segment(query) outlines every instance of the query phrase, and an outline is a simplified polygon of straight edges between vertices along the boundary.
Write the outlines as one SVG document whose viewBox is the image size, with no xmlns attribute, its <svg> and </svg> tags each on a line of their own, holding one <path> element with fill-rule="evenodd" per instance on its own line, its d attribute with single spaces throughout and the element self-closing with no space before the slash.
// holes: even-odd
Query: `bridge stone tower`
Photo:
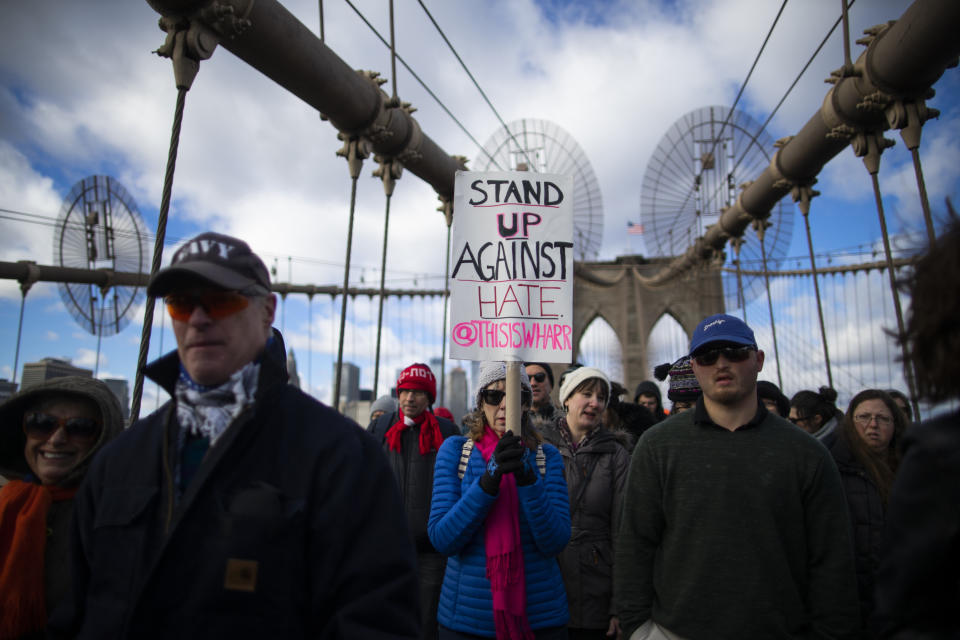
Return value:
<svg viewBox="0 0 960 640">
<path fill-rule="evenodd" d="M 652 365 L 659 364 L 647 361 L 647 346 L 652 329 L 661 317 L 668 314 L 675 318 L 689 337 L 699 321 L 707 316 L 724 311 L 723 291 L 719 264 L 691 268 L 683 275 L 661 284 L 651 284 L 653 276 L 675 258 L 670 257 L 646 259 L 641 256 L 622 256 L 611 262 L 575 262 L 573 335 L 575 360 L 578 356 L 579 344 L 585 330 L 599 316 L 609 323 L 621 342 L 625 387 L 631 390 L 642 380 L 652 378 Z"/>
</svg>

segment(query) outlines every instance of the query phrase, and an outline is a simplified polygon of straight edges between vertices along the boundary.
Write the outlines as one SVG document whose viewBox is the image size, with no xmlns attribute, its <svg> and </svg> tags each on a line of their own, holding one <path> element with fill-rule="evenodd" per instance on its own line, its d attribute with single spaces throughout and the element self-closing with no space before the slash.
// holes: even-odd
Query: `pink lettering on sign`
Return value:
<svg viewBox="0 0 960 640">
<path fill-rule="evenodd" d="M 528 348 L 555 351 L 572 350 L 572 326 L 565 324 L 541 322 L 498 322 L 487 320 L 473 320 L 460 323 L 452 328 L 452 338 L 455 343 L 463 347 L 476 346 L 482 348 Z"/>
<path fill-rule="evenodd" d="M 561 287 L 522 283 L 515 284 L 478 286 L 477 291 L 478 307 L 482 318 L 518 318 L 543 319 L 555 319 L 560 316 L 551 306 L 556 303 L 553 291 L 559 291 Z"/>
</svg>

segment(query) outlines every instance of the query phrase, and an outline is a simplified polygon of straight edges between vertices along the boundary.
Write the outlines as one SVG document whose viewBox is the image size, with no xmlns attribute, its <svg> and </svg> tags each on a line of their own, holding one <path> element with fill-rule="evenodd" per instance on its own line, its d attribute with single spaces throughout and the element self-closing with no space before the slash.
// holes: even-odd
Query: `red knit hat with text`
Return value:
<svg viewBox="0 0 960 640">
<path fill-rule="evenodd" d="M 424 391 L 428 394 L 430 406 L 433 404 L 436 398 L 436 379 L 432 371 L 426 364 L 420 363 L 414 363 L 402 371 L 397 381 L 396 387 L 398 394 L 400 390 L 420 390 Z"/>
<path fill-rule="evenodd" d="M 416 418 L 409 418 L 404 415 L 402 407 L 398 407 L 398 421 L 389 428 L 385 435 L 386 442 L 390 450 L 401 452 L 403 432 L 417 424 L 420 428 L 419 441 L 419 451 L 421 455 L 426 455 L 433 451 L 438 451 L 443 439 L 436 416 L 428 409 L 419 414 Z M 429 398 L 429 403 L 431 407 L 436 397 L 436 380 L 434 375 L 427 365 L 420 363 L 415 363 L 402 371 L 396 385 L 398 395 L 401 390 L 422 391 L 426 392 Z"/>
</svg>

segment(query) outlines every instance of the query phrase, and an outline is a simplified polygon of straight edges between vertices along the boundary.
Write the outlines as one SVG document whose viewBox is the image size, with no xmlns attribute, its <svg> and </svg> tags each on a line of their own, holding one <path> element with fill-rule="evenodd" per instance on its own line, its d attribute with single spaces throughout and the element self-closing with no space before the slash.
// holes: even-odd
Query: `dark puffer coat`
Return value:
<svg viewBox="0 0 960 640">
<path fill-rule="evenodd" d="M 866 632 L 868 622 L 873 610 L 873 590 L 881 556 L 883 533 L 885 522 L 885 508 L 878 489 L 864 467 L 856 458 L 845 433 L 839 430 L 837 437 L 830 449 L 839 471 L 849 512 L 854 548 L 862 624 L 862 630 Z"/>
<path fill-rule="evenodd" d="M 385 434 L 398 420 L 398 412 L 381 415 L 372 426 L 371 433 L 381 443 L 400 490 L 409 528 L 418 552 L 436 552 L 428 537 L 427 530 L 433 486 L 434 469 L 437 452 L 433 451 L 421 456 L 419 449 L 420 426 L 415 426 L 404 430 L 401 441 L 401 451 L 391 451 L 385 441 Z M 460 434 L 459 429 L 450 421 L 441 417 L 437 418 L 443 439 Z"/>
<path fill-rule="evenodd" d="M 623 438 L 602 427 L 591 433 L 579 447 L 572 448 L 560 434 L 560 429 L 567 429 L 565 416 L 560 416 L 544 434 L 545 439 L 557 447 L 563 459 L 571 513 L 571 540 L 558 558 L 566 587 L 570 616 L 569 628 L 606 629 L 613 614 L 613 563 L 616 533 L 619 529 L 621 505 L 630 459 Z"/>
</svg>

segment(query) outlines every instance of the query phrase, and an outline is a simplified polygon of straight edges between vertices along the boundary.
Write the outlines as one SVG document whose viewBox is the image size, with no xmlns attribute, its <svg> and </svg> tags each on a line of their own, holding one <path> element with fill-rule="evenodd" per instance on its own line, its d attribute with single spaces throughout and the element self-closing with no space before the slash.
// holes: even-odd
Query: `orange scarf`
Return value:
<svg viewBox="0 0 960 640">
<path fill-rule="evenodd" d="M 0 613 L 0 640 L 18 637 L 43 630 L 46 620 L 44 585 L 44 556 L 47 534 L 47 513 L 52 502 L 71 499 L 78 489 L 46 486 L 18 480 L 13 480 L 0 489 Z"/>
</svg>

